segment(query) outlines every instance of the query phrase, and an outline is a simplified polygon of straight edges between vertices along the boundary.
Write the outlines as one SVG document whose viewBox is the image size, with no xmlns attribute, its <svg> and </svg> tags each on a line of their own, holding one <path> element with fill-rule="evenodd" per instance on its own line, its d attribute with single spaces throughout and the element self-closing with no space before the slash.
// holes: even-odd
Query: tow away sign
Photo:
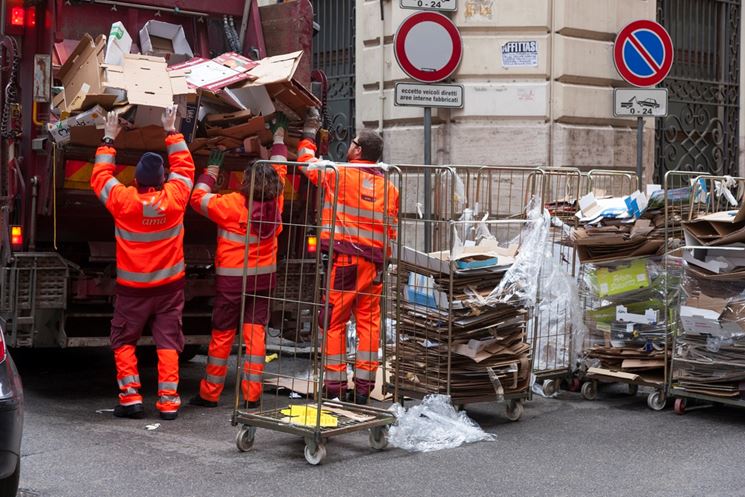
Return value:
<svg viewBox="0 0 745 497">
<path fill-rule="evenodd" d="M 614 90 L 614 117 L 665 117 L 668 113 L 668 93 L 666 88 L 651 88 L 647 89 L 635 88 L 619 88 Z"/>
<path fill-rule="evenodd" d="M 463 108 L 463 85 L 440 84 L 396 83 L 395 88 L 395 105 L 400 106 L 432 107 L 447 108 Z"/>
</svg>

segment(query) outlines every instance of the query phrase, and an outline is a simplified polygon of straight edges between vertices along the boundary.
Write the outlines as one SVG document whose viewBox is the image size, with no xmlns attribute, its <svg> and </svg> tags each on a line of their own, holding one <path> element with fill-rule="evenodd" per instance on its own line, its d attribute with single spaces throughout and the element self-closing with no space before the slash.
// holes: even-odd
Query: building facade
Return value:
<svg viewBox="0 0 745 497">
<path fill-rule="evenodd" d="M 464 108 L 451 110 L 433 109 L 433 162 L 441 164 L 477 164 L 629 169 L 636 167 L 636 121 L 612 117 L 613 88 L 625 86 L 612 62 L 613 39 L 623 26 L 636 19 L 656 19 L 663 23 L 674 38 L 676 60 L 666 84 L 670 93 L 670 118 L 646 121 L 644 140 L 645 181 L 673 169 L 696 169 L 723 174 L 739 174 L 743 146 L 742 111 L 739 101 L 742 29 L 739 0 L 471 0 L 458 0 L 458 11 L 449 15 L 459 28 L 465 49 L 461 64 L 449 82 L 464 85 Z M 335 102 L 330 116 L 338 159 L 356 128 L 365 127 L 381 130 L 386 141 L 385 161 L 395 163 L 421 163 L 423 159 L 423 109 L 394 106 L 394 84 L 410 80 L 397 64 L 393 50 L 394 33 L 403 20 L 415 11 L 400 8 L 398 0 L 320 0 L 313 3 L 322 28 L 316 47 L 318 66 L 330 74 L 331 88 L 329 99 Z M 509 55 L 527 46 L 536 49 L 528 58 Z M 353 32 L 339 26 L 354 18 Z"/>
</svg>

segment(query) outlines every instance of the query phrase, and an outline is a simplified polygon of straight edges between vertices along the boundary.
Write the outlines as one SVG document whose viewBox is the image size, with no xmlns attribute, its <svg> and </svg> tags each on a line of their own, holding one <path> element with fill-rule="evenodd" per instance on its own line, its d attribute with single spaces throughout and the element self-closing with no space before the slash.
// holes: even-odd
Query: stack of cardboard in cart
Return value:
<svg viewBox="0 0 745 497">
<path fill-rule="evenodd" d="M 581 296 L 585 304 L 585 315 L 584 320 L 589 332 L 585 349 L 586 362 L 610 371 L 633 373 L 649 378 L 661 377 L 667 355 L 664 347 L 667 328 L 665 313 L 665 276 L 662 264 L 658 264 L 659 259 L 640 258 L 631 260 L 589 264 L 583 268 L 584 277 L 581 283 Z"/>
<path fill-rule="evenodd" d="M 684 225 L 687 244 L 707 247 L 683 250 L 683 258 L 686 264 L 681 294 L 680 317 L 680 329 L 673 354 L 673 379 L 677 388 L 694 393 L 730 398 L 744 398 L 745 386 L 745 244 L 738 242 L 743 238 L 737 233 L 744 229 L 744 210 L 733 211 L 706 216 Z"/>
<path fill-rule="evenodd" d="M 401 390 L 409 395 L 420 396 L 430 393 L 445 393 L 449 390 L 454 404 L 492 398 L 527 391 L 530 372 L 530 347 L 526 340 L 526 326 L 528 311 L 519 303 L 487 303 L 486 298 L 499 284 L 506 271 L 515 261 L 515 249 L 473 247 L 451 262 L 449 255 L 442 252 L 427 254 L 405 247 L 397 269 L 404 284 L 398 295 L 400 314 L 397 328 L 399 339 L 394 369 Z"/>
<path fill-rule="evenodd" d="M 647 209 L 648 202 L 646 196 L 637 191 L 633 194 L 625 197 L 597 198 L 591 193 L 582 198 L 579 203 L 580 211 L 576 214 L 579 219 L 580 226 L 573 231 L 572 238 L 581 262 L 595 262 L 623 258 L 658 254 L 664 247 L 664 214 L 658 209 Z"/>
<path fill-rule="evenodd" d="M 49 136 L 59 145 L 98 146 L 103 135 L 104 115 L 110 111 L 116 112 L 124 129 L 115 142 L 115 148 L 139 150 L 164 150 L 164 133 L 160 125 L 160 117 L 164 108 L 175 103 L 179 105 L 177 128 L 183 134 L 193 152 L 208 153 L 209 149 L 218 147 L 231 153 L 257 158 L 268 158 L 267 147 L 271 145 L 272 134 L 267 128 L 268 122 L 278 110 L 288 116 L 291 131 L 285 142 L 294 150 L 301 132 L 302 119 L 308 106 L 320 106 L 319 100 L 293 78 L 303 52 L 279 55 L 255 61 L 233 52 L 224 53 L 212 59 L 194 57 L 181 26 L 157 21 L 149 21 L 139 32 L 141 54 L 121 22 L 114 23 L 109 37 L 84 35 L 70 52 L 69 45 L 59 44 L 54 51 L 58 65 L 55 78 L 61 85 L 52 105 L 53 122 L 48 125 Z"/>
</svg>

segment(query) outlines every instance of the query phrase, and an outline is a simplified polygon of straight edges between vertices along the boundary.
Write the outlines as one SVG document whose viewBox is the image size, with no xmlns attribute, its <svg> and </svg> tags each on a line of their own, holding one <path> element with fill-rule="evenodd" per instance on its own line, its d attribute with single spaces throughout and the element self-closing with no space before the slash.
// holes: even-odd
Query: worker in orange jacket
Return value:
<svg viewBox="0 0 745 497">
<path fill-rule="evenodd" d="M 176 420 L 181 401 L 177 392 L 179 377 L 178 359 L 184 345 L 182 329 L 182 314 L 184 303 L 185 266 L 183 248 L 183 219 L 194 177 L 194 162 L 182 135 L 175 130 L 176 105 L 164 110 L 162 122 L 167 135 L 165 141 L 171 173 L 166 181 L 162 156 L 150 152 L 143 154 L 136 167 L 134 186 L 125 186 L 114 176 L 116 151 L 112 145 L 120 130 L 117 116 L 110 112 L 106 119 L 104 140 L 97 150 L 91 180 L 92 189 L 114 218 L 117 262 L 116 297 L 111 328 L 111 345 L 114 352 L 120 395 L 114 416 L 141 419 L 144 415 L 135 348 L 146 324 L 150 321 L 158 357 L 158 398 L 156 405 L 162 419 Z"/>
<path fill-rule="evenodd" d="M 222 158 L 222 153 L 212 153 L 205 173 L 200 176 L 191 198 L 192 207 L 218 225 L 217 248 L 215 265 L 216 279 L 216 297 L 213 305 L 211 342 L 209 346 L 205 377 L 201 380 L 199 393 L 189 401 L 192 406 L 216 407 L 226 379 L 228 360 L 240 320 L 246 235 L 248 230 L 247 280 L 245 291 L 251 295 L 246 300 L 242 333 L 245 349 L 241 385 L 242 394 L 248 408 L 258 408 L 262 391 L 262 377 L 265 360 L 265 330 L 270 314 L 270 292 L 276 285 L 278 237 L 282 229 L 283 192 L 287 169 L 285 164 L 258 163 L 245 169 L 241 191 L 226 194 L 212 193 L 216 185 Z M 286 120 L 281 114 L 275 121 L 274 141 L 271 152 L 271 160 L 287 161 L 287 149 L 284 143 Z"/>
<path fill-rule="evenodd" d="M 343 398 L 365 405 L 373 388 L 379 363 L 378 352 L 380 343 L 382 278 L 385 260 L 390 253 L 389 241 L 395 239 L 398 213 L 398 190 L 386 177 L 383 168 L 375 164 L 382 158 L 383 140 L 376 132 L 362 129 L 352 141 L 347 153 L 348 165 L 338 165 L 338 188 L 333 172 L 308 167 L 301 169 L 314 185 L 321 183 L 324 189 L 324 202 L 322 213 L 321 248 L 328 253 L 333 229 L 333 256 L 330 273 L 330 291 L 326 297 L 330 316 L 320 316 L 320 326 L 326 326 L 324 338 L 325 359 L 324 386 L 327 396 Z M 307 162 L 315 160 L 316 147 L 315 138 L 321 123 L 316 109 L 310 109 L 306 118 L 303 137 L 298 147 L 298 161 Z M 357 340 L 354 379 L 355 391 L 347 393 L 346 338 L 346 326 L 353 312 L 355 317 Z M 336 206 L 335 219 L 333 210 L 334 202 Z"/>
</svg>

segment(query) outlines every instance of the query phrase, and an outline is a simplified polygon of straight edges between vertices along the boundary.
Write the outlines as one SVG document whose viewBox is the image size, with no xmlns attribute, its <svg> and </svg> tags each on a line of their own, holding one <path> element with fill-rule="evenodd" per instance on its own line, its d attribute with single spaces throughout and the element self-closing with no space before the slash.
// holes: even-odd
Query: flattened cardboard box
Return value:
<svg viewBox="0 0 745 497">
<path fill-rule="evenodd" d="M 249 71 L 256 67 L 258 63 L 233 52 L 227 52 L 213 59 L 208 59 L 197 57 L 183 63 L 171 66 L 169 70 L 185 73 L 189 87 L 206 91 L 217 94 L 221 92 L 223 88 L 255 78 Z"/>
<path fill-rule="evenodd" d="M 707 246 L 718 246 L 731 244 L 741 242 L 745 242 L 745 201 L 737 211 L 727 211 L 719 212 L 700 217 L 692 221 L 683 222 L 683 225 L 686 235 L 689 235 L 700 244 Z"/>
<path fill-rule="evenodd" d="M 103 62 L 104 50 L 106 46 L 106 37 L 101 35 L 94 40 L 89 34 L 85 34 L 61 68 L 58 76 L 64 88 L 58 95 L 53 98 L 53 106 L 61 110 L 63 117 L 72 112 L 88 109 L 98 104 L 109 110 L 118 96 L 114 94 L 106 94 L 104 86 L 105 80 Z"/>
<path fill-rule="evenodd" d="M 187 85 L 184 73 L 179 71 L 168 71 L 165 60 L 159 57 L 126 54 L 124 58 L 124 62 L 122 66 L 107 65 L 107 81 L 103 86 L 110 88 L 126 90 L 128 104 L 138 106 L 134 127 L 141 127 L 159 124 L 163 109 L 174 104 L 174 97 L 195 93 Z M 181 117 L 185 117 L 187 109 L 182 106 L 179 111 Z"/>
</svg>

